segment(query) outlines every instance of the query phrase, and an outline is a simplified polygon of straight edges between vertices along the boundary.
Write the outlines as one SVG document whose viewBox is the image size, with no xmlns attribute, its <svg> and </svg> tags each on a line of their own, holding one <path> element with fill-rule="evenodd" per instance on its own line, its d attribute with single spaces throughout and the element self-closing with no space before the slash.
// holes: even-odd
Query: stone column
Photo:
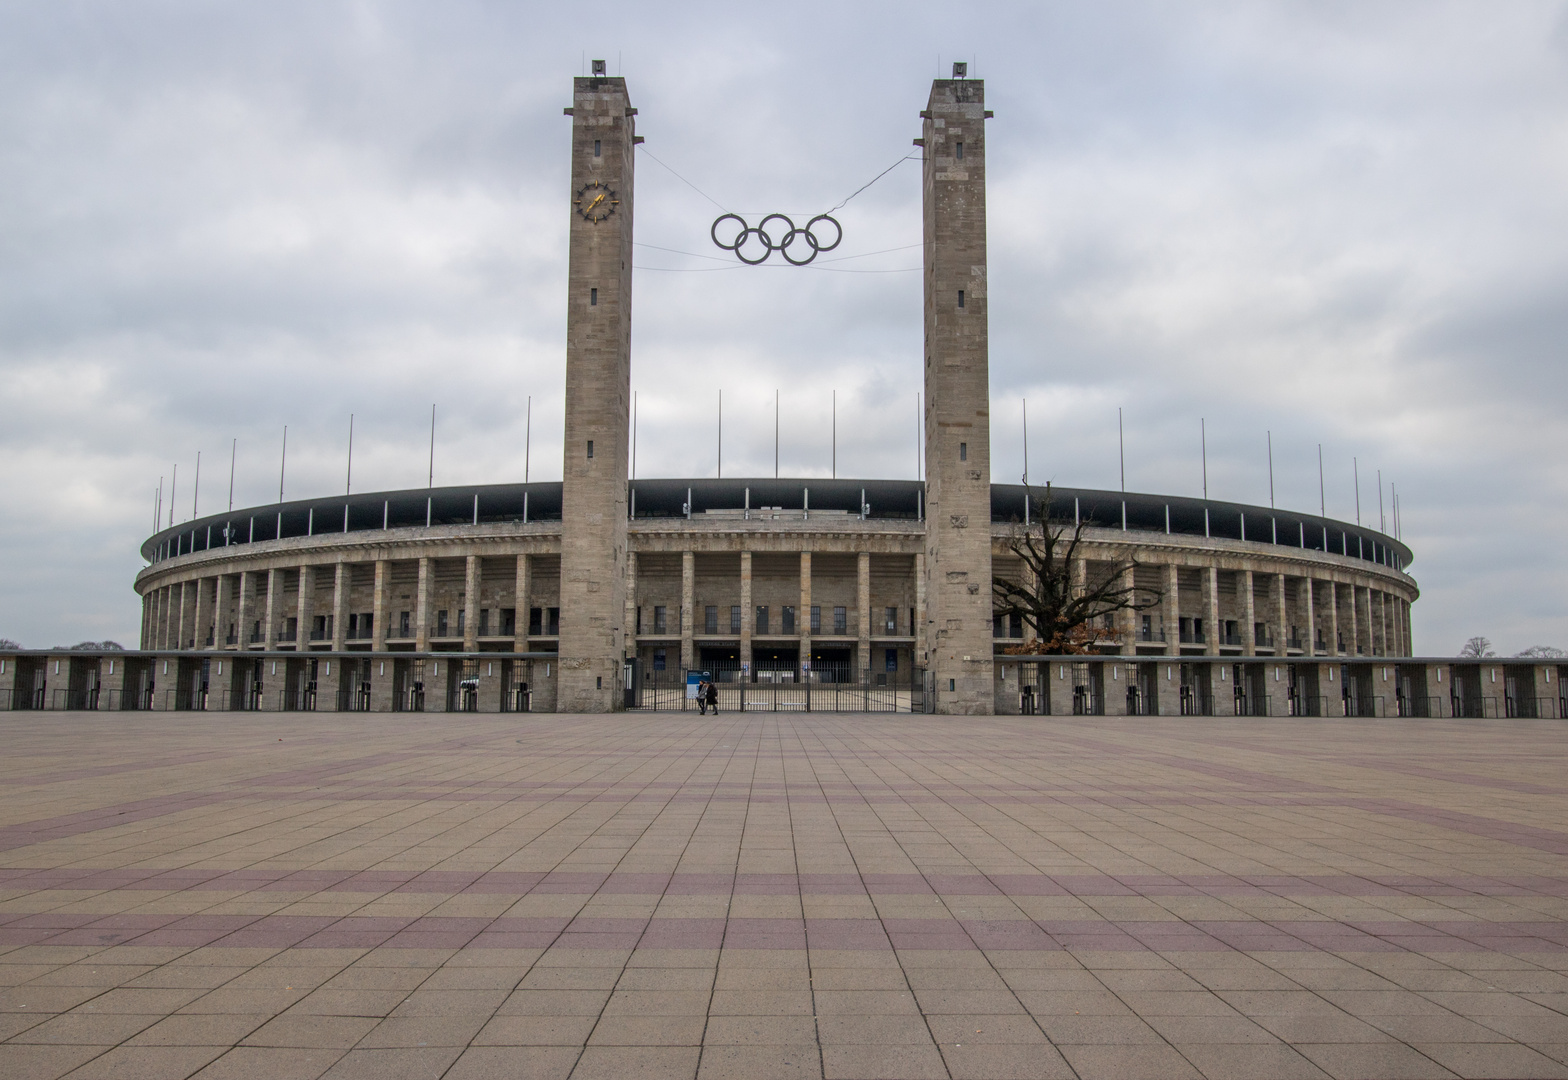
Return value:
<svg viewBox="0 0 1568 1080">
<path fill-rule="evenodd" d="M 1331 578 L 1327 581 L 1328 607 L 1328 624 L 1326 629 L 1327 643 L 1327 656 L 1339 656 L 1338 635 L 1338 582 Z"/>
<path fill-rule="evenodd" d="M 1218 568 L 1210 564 L 1203 572 L 1203 597 L 1205 626 L 1206 655 L 1218 655 L 1221 630 L 1219 619 L 1218 580 Z"/>
<path fill-rule="evenodd" d="M 227 626 L 232 605 L 231 591 L 232 587 L 232 575 L 220 574 L 217 578 L 215 590 L 214 639 L 214 647 L 220 649 L 227 647 Z M 236 627 L 236 639 L 238 639 L 238 627 Z"/>
<path fill-rule="evenodd" d="M 418 561 L 418 570 L 415 619 L 415 651 L 426 652 L 429 648 L 429 608 L 433 582 L 433 569 L 432 560 L 428 557 L 421 557 Z M 429 697 L 427 689 L 427 703 Z"/>
<path fill-rule="evenodd" d="M 344 651 L 347 629 L 348 609 L 352 568 L 346 561 L 341 559 L 335 564 L 334 573 L 330 644 L 331 648 L 335 653 Z"/>
<path fill-rule="evenodd" d="M 239 576 L 236 627 L 237 649 L 243 651 L 250 648 L 251 624 L 254 618 L 257 575 L 254 571 L 245 570 L 240 572 Z"/>
<path fill-rule="evenodd" d="M 192 622 L 185 612 L 185 582 L 180 582 L 179 591 L 176 595 L 176 614 L 174 614 L 174 647 L 181 650 L 185 645 L 185 633 Z"/>
<path fill-rule="evenodd" d="M 637 585 L 638 567 L 638 558 L 636 552 L 628 551 L 626 566 L 626 598 L 623 616 L 624 634 L 626 654 L 633 657 L 637 656 L 638 642 L 638 616 L 640 610 Z M 749 659 L 749 655 L 743 646 L 743 659 Z"/>
<path fill-rule="evenodd" d="M 152 626 L 150 648 L 156 650 L 164 648 L 166 634 L 164 613 L 167 601 L 166 596 L 168 590 L 166 586 L 152 590 L 153 603 Z"/>
<path fill-rule="evenodd" d="M 917 551 L 914 558 L 915 564 L 915 625 L 911 627 L 911 633 L 914 638 L 913 648 L 916 653 L 915 663 L 924 668 L 927 662 L 927 656 L 930 646 L 926 602 L 925 554 Z"/>
<path fill-rule="evenodd" d="M 150 646 L 151 604 L 151 593 L 143 593 L 141 597 L 142 603 L 140 632 L 138 639 L 138 649 L 147 650 Z"/>
<path fill-rule="evenodd" d="M 858 618 L 857 651 L 858 655 L 857 664 L 862 682 L 868 682 L 871 665 L 870 644 L 872 618 L 871 613 L 870 556 L 869 552 L 859 552 L 857 560 L 857 610 Z"/>
<path fill-rule="evenodd" d="M 753 636 L 755 628 L 755 612 L 753 604 L 752 572 L 752 553 L 744 550 L 740 555 L 740 602 L 742 614 L 740 641 L 740 661 L 744 672 L 748 673 L 744 678 L 748 680 L 753 658 Z"/>
<path fill-rule="evenodd" d="M 263 650 L 272 651 L 276 646 L 277 631 L 276 618 L 280 608 L 279 599 L 280 599 L 282 572 L 276 568 L 272 568 L 267 571 L 267 593 L 263 626 Z"/>
<path fill-rule="evenodd" d="M 679 631 L 681 636 L 681 663 L 683 671 L 692 669 L 695 665 L 693 640 L 694 628 L 694 594 L 695 576 L 694 553 L 690 551 L 682 552 L 682 573 L 680 619 Z"/>
<path fill-rule="evenodd" d="M 1369 585 L 1362 588 L 1363 606 L 1361 613 L 1361 624 L 1364 628 L 1365 650 L 1365 655 L 1371 656 L 1375 654 L 1376 647 L 1375 643 L 1372 610 L 1372 589 Z"/>
<path fill-rule="evenodd" d="M 1348 646 L 1348 655 L 1355 656 L 1362 652 L 1360 632 L 1361 619 L 1359 613 L 1360 601 L 1359 597 L 1360 589 L 1353 582 L 1349 585 L 1350 635 Z"/>
<path fill-rule="evenodd" d="M 464 627 L 462 637 L 462 647 L 465 652 L 476 652 L 478 647 L 477 636 L 477 627 L 479 604 L 479 595 L 482 584 L 482 572 L 479 555 L 467 555 L 465 564 Z"/>
<path fill-rule="evenodd" d="M 531 556 L 527 554 L 519 554 L 516 560 L 514 594 L 514 650 L 518 652 L 528 652 L 528 633 L 531 605 L 530 595 L 531 587 Z"/>
<path fill-rule="evenodd" d="M 315 607 L 315 567 L 306 565 L 299 568 L 298 575 L 297 611 L 296 618 L 297 626 L 295 647 L 297 651 L 303 652 L 309 650 Z"/>
<path fill-rule="evenodd" d="M 1275 594 L 1274 614 L 1275 618 L 1276 655 L 1282 658 L 1288 657 L 1288 614 L 1286 578 L 1283 573 L 1273 574 L 1273 590 Z"/>
<path fill-rule="evenodd" d="M 1315 606 L 1315 585 L 1314 580 L 1310 575 L 1302 578 L 1302 585 L 1305 590 L 1305 617 L 1307 625 L 1307 637 L 1303 649 L 1304 656 L 1311 657 L 1317 655 L 1315 644 L 1317 628 Z"/>
<path fill-rule="evenodd" d="M 1137 624 L 1138 612 L 1125 608 L 1118 613 L 1119 632 L 1118 653 L 1128 655 L 1136 655 Z M 1122 571 L 1120 587 L 1132 589 L 1136 581 L 1135 570 L 1130 565 Z"/>
<path fill-rule="evenodd" d="M 802 551 L 800 555 L 799 590 L 799 606 L 797 612 L 797 632 L 800 638 L 799 657 L 800 663 L 809 667 L 812 646 L 810 612 L 812 597 L 811 564 L 811 551 Z"/>
<path fill-rule="evenodd" d="M 196 589 L 194 627 L 194 647 L 198 649 L 207 649 L 207 629 L 214 624 L 213 607 L 211 600 L 216 594 L 216 580 L 203 578 L 196 581 Z M 212 648 L 218 647 L 219 637 L 214 626 Z"/>
<path fill-rule="evenodd" d="M 1164 617 L 1167 655 L 1179 656 L 1181 643 L 1180 634 L 1179 567 L 1173 563 L 1165 565 Z"/>
<path fill-rule="evenodd" d="M 374 562 L 374 574 L 372 604 L 372 651 L 377 652 L 385 651 L 385 645 L 389 630 L 389 607 L 388 600 L 390 569 L 388 560 L 379 559 Z"/>
<path fill-rule="evenodd" d="M 1243 656 L 1256 656 L 1255 606 L 1253 573 L 1250 569 L 1239 572 L 1238 583 L 1243 593 L 1243 619 L 1242 638 Z"/>
</svg>

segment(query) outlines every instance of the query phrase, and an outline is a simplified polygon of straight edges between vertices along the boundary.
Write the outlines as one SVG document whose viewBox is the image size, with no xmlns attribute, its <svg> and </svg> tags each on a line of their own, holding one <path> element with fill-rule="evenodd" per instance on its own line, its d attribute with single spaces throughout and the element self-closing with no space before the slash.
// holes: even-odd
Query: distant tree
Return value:
<svg viewBox="0 0 1568 1080">
<path fill-rule="evenodd" d="M 993 613 L 1005 617 L 1017 616 L 1034 631 L 1037 640 L 1029 645 L 1012 645 L 1004 651 L 1011 654 L 1063 655 L 1088 653 L 1097 645 L 1115 642 L 1115 634 L 1097 625 L 1121 610 L 1140 611 L 1157 606 L 1163 597 L 1155 590 L 1120 584 L 1137 565 L 1135 559 L 1113 563 L 1108 572 L 1084 583 L 1082 590 L 1075 590 L 1071 572 L 1089 519 L 1081 517 L 1069 533 L 1067 526 L 1051 526 L 1049 516 L 1052 489 L 1047 485 L 1043 497 L 1031 499 L 1034 519 L 1027 525 L 1015 520 L 1006 545 L 1025 565 L 1023 581 L 1015 583 L 996 576 L 993 581 Z"/>
<path fill-rule="evenodd" d="M 1525 649 L 1515 654 L 1516 657 L 1525 658 L 1559 658 L 1568 657 L 1568 652 L 1557 647 L 1542 645 L 1536 645 Z"/>
<path fill-rule="evenodd" d="M 71 647 L 74 651 L 124 651 L 124 646 L 112 640 L 103 641 L 83 641 Z"/>
<path fill-rule="evenodd" d="M 24 647 L 18 642 L 8 638 L 0 638 L 0 650 L 20 650 Z"/>
<path fill-rule="evenodd" d="M 1457 655 L 1464 658 L 1483 658 L 1492 657 L 1496 655 L 1492 647 L 1492 642 L 1484 636 L 1474 636 L 1466 641 Z"/>
</svg>

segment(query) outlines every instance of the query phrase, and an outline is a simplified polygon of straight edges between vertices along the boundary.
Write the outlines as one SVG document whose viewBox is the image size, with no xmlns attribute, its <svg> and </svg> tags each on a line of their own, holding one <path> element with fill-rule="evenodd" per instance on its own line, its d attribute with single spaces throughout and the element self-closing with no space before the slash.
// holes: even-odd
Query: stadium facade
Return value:
<svg viewBox="0 0 1568 1080">
<path fill-rule="evenodd" d="M 1290 711 L 1337 712 L 1351 695 L 1339 686 L 1381 667 L 1411 699 L 1441 697 L 1439 667 L 1413 662 L 1410 610 L 1418 594 L 1405 544 L 1376 530 L 1315 516 L 1220 501 L 1056 488 L 1050 511 L 1056 522 L 1088 522 L 1073 575 L 1085 582 L 1133 560 L 1132 583 L 1161 595 L 1156 608 L 1114 616 L 1099 655 L 1050 662 L 1005 651 L 1026 643 L 1024 626 L 993 616 L 991 578 L 1023 573 L 1007 541 L 1036 512 L 1024 487 L 991 483 L 987 352 L 986 119 L 983 82 L 961 78 L 934 81 L 923 120 L 925 480 L 628 479 L 635 114 L 623 79 L 597 76 L 574 80 L 563 481 L 370 493 L 290 502 L 209 516 L 160 531 L 143 544 L 141 653 L 151 658 L 130 683 L 114 683 L 127 700 L 169 692 L 183 707 L 464 708 L 591 712 L 664 704 L 686 707 L 686 672 L 709 671 L 739 707 L 810 707 L 813 700 L 959 714 L 1029 711 Z"/>
</svg>

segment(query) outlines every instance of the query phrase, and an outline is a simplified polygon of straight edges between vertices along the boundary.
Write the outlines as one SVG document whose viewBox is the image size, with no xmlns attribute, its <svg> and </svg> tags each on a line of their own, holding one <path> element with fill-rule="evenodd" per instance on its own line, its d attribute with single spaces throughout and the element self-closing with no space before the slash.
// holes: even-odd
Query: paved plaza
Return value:
<svg viewBox="0 0 1568 1080">
<path fill-rule="evenodd" d="M 870 715 L 533 717 L 527 715 L 0 713 L 0 1075 L 9 1078 L 641 1078 L 1363 1078 L 1568 1076 L 1568 725 L 1541 721 L 1022 718 L 1009 720 Z"/>
</svg>

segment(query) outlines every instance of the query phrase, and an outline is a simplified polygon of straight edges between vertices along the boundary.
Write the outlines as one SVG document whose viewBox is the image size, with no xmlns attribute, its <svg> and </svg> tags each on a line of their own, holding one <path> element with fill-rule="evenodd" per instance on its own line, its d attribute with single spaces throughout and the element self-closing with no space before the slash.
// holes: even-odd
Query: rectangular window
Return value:
<svg viewBox="0 0 1568 1080">
<path fill-rule="evenodd" d="M 821 608 L 818 604 L 810 607 L 809 620 L 810 632 L 813 634 L 821 634 Z"/>
<path fill-rule="evenodd" d="M 479 618 L 478 635 L 485 636 L 489 634 L 489 619 L 490 609 L 481 609 L 479 613 Z"/>
<path fill-rule="evenodd" d="M 842 606 L 836 606 L 833 610 L 833 619 L 834 633 L 840 635 L 847 634 L 847 608 Z"/>
<path fill-rule="evenodd" d="M 763 635 L 770 633 L 769 628 L 769 610 L 767 606 L 757 606 L 755 614 L 755 633 Z"/>
<path fill-rule="evenodd" d="M 598 301 L 598 291 L 596 287 L 590 289 L 590 306 L 596 306 Z"/>
<path fill-rule="evenodd" d="M 436 636 L 443 638 L 447 636 L 448 626 L 448 611 L 444 609 L 438 611 L 437 616 L 437 631 Z"/>
<path fill-rule="evenodd" d="M 602 141 L 596 139 L 594 142 L 594 157 L 598 158 L 602 156 Z"/>
<path fill-rule="evenodd" d="M 792 635 L 796 633 L 796 614 L 795 607 L 791 605 L 782 605 L 781 610 L 781 634 Z"/>
<path fill-rule="evenodd" d="M 704 633 L 712 635 L 718 633 L 718 626 L 717 605 L 706 605 L 704 611 Z"/>
<path fill-rule="evenodd" d="M 730 632 L 737 635 L 741 632 L 742 610 L 738 604 L 731 607 L 730 618 Z"/>
<path fill-rule="evenodd" d="M 500 609 L 500 622 L 499 633 L 506 636 L 515 636 L 516 630 L 516 609 Z"/>
<path fill-rule="evenodd" d="M 643 616 L 640 604 L 636 609 L 636 621 L 635 625 L 637 634 L 642 634 Z"/>
<path fill-rule="evenodd" d="M 359 617 L 357 613 L 349 613 L 348 632 L 347 636 L 349 640 L 359 640 L 359 622 L 358 624 Z"/>
<path fill-rule="evenodd" d="M 594 445 L 593 440 L 587 440 L 586 447 L 587 458 L 591 460 L 594 456 Z"/>
<path fill-rule="evenodd" d="M 656 649 L 653 653 L 653 670 L 660 671 L 666 670 L 666 650 L 662 649 Z"/>
<path fill-rule="evenodd" d="M 543 609 L 536 607 L 529 610 L 529 620 L 528 633 L 531 635 L 543 635 Z"/>
<path fill-rule="evenodd" d="M 1012 613 L 1009 617 L 1009 637 L 1014 638 L 1023 638 L 1023 626 L 1021 613 Z"/>
<path fill-rule="evenodd" d="M 1000 638 L 1005 636 L 1004 623 L 1004 615 L 1000 614 L 993 615 L 993 638 Z"/>
<path fill-rule="evenodd" d="M 560 609 L 557 607 L 546 608 L 547 623 L 546 628 L 547 635 L 559 635 L 560 615 Z"/>
<path fill-rule="evenodd" d="M 457 633 L 460 634 L 464 633 L 466 628 L 466 609 L 460 609 L 457 613 Z"/>
<path fill-rule="evenodd" d="M 665 606 L 655 605 L 653 615 L 654 626 L 653 633 L 660 635 L 667 634 L 667 610 Z"/>
<path fill-rule="evenodd" d="M 959 448 L 960 452 L 959 456 L 961 461 L 967 461 L 967 442 L 961 442 Z"/>
<path fill-rule="evenodd" d="M 885 633 L 890 635 L 897 634 L 897 607 L 889 607 L 885 609 Z"/>
<path fill-rule="evenodd" d="M 962 308 L 966 307 L 965 300 L 965 294 L 964 290 L 958 290 L 957 297 L 957 307 Z"/>
<path fill-rule="evenodd" d="M 887 672 L 892 673 L 898 670 L 898 649 L 887 649 L 885 652 L 885 664 Z"/>
<path fill-rule="evenodd" d="M 955 144 L 955 160 L 963 161 L 964 155 L 964 145 L 962 141 L 957 141 Z"/>
<path fill-rule="evenodd" d="M 411 613 L 406 611 L 400 612 L 400 633 L 402 637 L 408 637 L 410 633 Z"/>
</svg>

